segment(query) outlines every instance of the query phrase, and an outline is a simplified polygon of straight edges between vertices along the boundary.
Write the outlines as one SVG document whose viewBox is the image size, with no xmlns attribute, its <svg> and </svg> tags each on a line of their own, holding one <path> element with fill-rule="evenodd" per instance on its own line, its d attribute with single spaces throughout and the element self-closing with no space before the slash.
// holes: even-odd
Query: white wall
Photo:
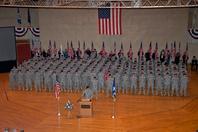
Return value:
<svg viewBox="0 0 198 132">
<path fill-rule="evenodd" d="M 94 41 L 94 46 L 98 49 L 100 49 L 103 41 L 105 42 L 107 51 L 113 49 L 113 44 L 115 40 L 117 44 L 117 49 L 120 49 L 120 43 L 123 42 L 125 53 L 129 47 L 130 40 L 132 42 L 134 51 L 138 51 L 141 40 L 142 41 L 146 51 L 149 45 L 149 41 L 158 42 L 159 48 L 164 48 L 166 42 L 171 42 L 176 41 L 182 43 L 182 48 L 185 48 L 187 40 L 188 14 L 188 9 L 124 9 L 122 12 L 122 18 L 123 34 L 119 36 L 107 36 L 98 34 L 97 15 L 97 9 L 56 9 L 58 10 L 50 9 L 39 9 L 39 23 L 41 31 L 41 40 L 43 43 L 44 47 L 48 48 L 48 40 L 55 40 L 59 44 L 66 44 L 67 40 L 73 42 L 75 47 L 77 47 L 77 42 L 78 40 L 82 42 L 85 41 L 91 44 L 91 41 Z"/>
<path fill-rule="evenodd" d="M 17 8 L 0 8 L 0 27 L 7 26 L 18 26 L 17 21 Z M 30 9 L 31 14 L 32 26 L 33 26 L 37 27 L 38 25 L 38 10 L 36 9 Z M 25 26 L 29 26 L 27 19 L 27 8 L 21 8 L 19 9 L 20 11 L 21 16 L 22 20 L 22 24 L 20 25 Z"/>
<path fill-rule="evenodd" d="M 133 45 L 133 51 L 138 51 L 141 40 L 143 42 L 144 50 L 148 50 L 149 43 L 150 41 L 159 43 L 159 48 L 164 48 L 167 41 L 170 48 L 170 42 L 176 41 L 182 43 L 182 49 L 185 49 L 186 43 L 189 39 L 187 29 L 188 29 L 189 21 L 193 17 L 189 17 L 189 8 L 176 8 L 174 9 L 123 9 L 122 14 L 122 22 L 123 34 L 119 36 L 107 36 L 98 34 L 97 15 L 97 9 L 31 9 L 32 25 L 35 27 L 40 26 L 40 38 L 42 42 L 42 47 L 47 48 L 49 40 L 55 40 L 59 46 L 61 44 L 66 48 L 66 41 L 72 41 L 75 47 L 77 47 L 77 41 L 86 42 L 86 46 L 91 45 L 91 41 L 93 41 L 97 49 L 100 49 L 103 41 L 105 42 L 106 48 L 108 51 L 113 49 L 114 40 L 117 44 L 117 49 L 120 49 L 120 43 L 123 42 L 125 53 L 126 53 L 129 47 L 130 40 Z M 16 17 L 17 15 L 17 8 L 0 8 L 0 26 L 13 26 L 17 25 Z M 27 8 L 20 9 L 22 16 L 22 26 L 28 26 L 27 19 Z M 198 45 L 194 44 L 190 44 L 189 47 L 190 56 L 194 55 L 198 56 Z M 155 46 L 153 43 L 153 47 Z"/>
</svg>

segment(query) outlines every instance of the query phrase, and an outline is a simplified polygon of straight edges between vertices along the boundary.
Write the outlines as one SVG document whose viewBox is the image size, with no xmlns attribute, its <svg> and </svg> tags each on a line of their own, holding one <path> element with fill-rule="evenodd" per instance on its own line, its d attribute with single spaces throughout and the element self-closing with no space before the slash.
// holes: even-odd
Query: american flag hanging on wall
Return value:
<svg viewBox="0 0 198 132">
<path fill-rule="evenodd" d="M 108 3 L 106 4 L 107 8 L 99 8 L 98 11 L 98 20 L 99 34 L 104 35 L 120 35 L 122 34 L 122 30 L 121 15 L 122 14 L 121 11 L 121 3 L 119 2 L 115 2 L 117 3 Z"/>
</svg>

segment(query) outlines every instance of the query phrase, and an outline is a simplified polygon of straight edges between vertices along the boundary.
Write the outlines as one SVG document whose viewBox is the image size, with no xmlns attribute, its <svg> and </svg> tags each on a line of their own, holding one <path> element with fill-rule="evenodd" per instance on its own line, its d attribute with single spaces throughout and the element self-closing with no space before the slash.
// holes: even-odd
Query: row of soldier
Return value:
<svg viewBox="0 0 198 132">
<path fill-rule="evenodd" d="M 41 91 L 42 89 L 48 91 L 52 91 L 56 81 L 60 82 L 62 87 L 62 91 L 73 92 L 79 91 L 87 86 L 91 87 L 95 94 L 97 96 L 100 91 L 104 91 L 107 96 L 111 95 L 113 80 L 115 77 L 116 87 L 118 92 L 125 93 L 139 94 L 158 95 L 168 95 L 187 96 L 187 87 L 188 79 L 187 75 L 186 66 L 181 63 L 178 65 L 173 64 L 169 65 L 165 65 L 161 63 L 157 60 L 151 61 L 146 62 L 143 58 L 136 60 L 126 59 L 125 57 L 121 57 L 117 59 L 113 57 L 103 57 L 100 55 L 95 53 L 88 59 L 74 59 L 70 58 L 64 59 L 55 59 L 49 58 L 45 59 L 41 57 L 39 58 L 33 58 L 28 61 L 17 67 L 17 69 L 13 68 L 10 73 L 10 84 L 12 89 L 32 90 L 34 86 L 36 91 Z"/>
</svg>

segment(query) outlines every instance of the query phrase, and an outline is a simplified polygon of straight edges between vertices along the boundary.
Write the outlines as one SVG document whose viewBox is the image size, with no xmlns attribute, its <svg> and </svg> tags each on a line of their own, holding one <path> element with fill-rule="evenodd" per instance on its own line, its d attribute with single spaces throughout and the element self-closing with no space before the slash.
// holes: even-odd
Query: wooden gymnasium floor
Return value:
<svg viewBox="0 0 198 132">
<path fill-rule="evenodd" d="M 8 93 L 9 101 L 4 98 L 3 99 L 1 94 L 0 111 L 0 130 L 3 130 L 5 127 L 21 129 L 22 128 L 27 132 L 52 132 L 56 131 L 61 132 L 74 132 L 78 131 L 83 132 L 96 132 L 100 131 L 105 132 L 117 131 L 126 132 L 195 132 L 198 128 L 198 73 L 192 72 L 194 73 L 190 73 L 190 80 L 189 89 L 190 97 L 171 97 L 149 96 L 118 95 L 118 98 L 116 104 L 116 118 L 114 119 L 111 118 L 112 114 L 112 99 L 106 97 L 102 94 L 100 94 L 98 99 L 94 103 L 94 114 L 92 118 L 77 118 L 76 116 L 78 113 L 78 107 L 77 100 L 80 94 L 78 93 L 61 93 L 61 118 L 57 118 L 56 114 L 57 110 L 56 100 L 52 93 L 43 92 L 41 93 L 21 91 L 12 91 L 8 89 L 8 74 L 0 74 L 0 79 L 3 82 L 1 86 L 5 87 Z M 74 109 L 72 113 L 72 119 L 67 119 L 67 113 L 64 109 L 64 104 L 69 97 L 74 104 Z"/>
</svg>

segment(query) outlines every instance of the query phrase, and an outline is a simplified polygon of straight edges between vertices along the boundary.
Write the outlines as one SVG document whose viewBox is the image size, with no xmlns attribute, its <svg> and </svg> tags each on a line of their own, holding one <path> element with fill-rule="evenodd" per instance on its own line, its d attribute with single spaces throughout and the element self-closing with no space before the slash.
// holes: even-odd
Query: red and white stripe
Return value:
<svg viewBox="0 0 198 132">
<path fill-rule="evenodd" d="M 132 60 L 133 54 L 132 49 L 130 48 L 127 54 L 128 54 L 128 58 Z"/>
<path fill-rule="evenodd" d="M 103 19 L 98 19 L 99 30 L 99 34 L 110 35 L 121 35 L 122 33 L 121 18 L 121 4 L 120 2 L 118 3 L 112 3 L 110 9 L 111 7 L 110 12 L 110 19 L 105 18 Z"/>
<path fill-rule="evenodd" d="M 107 71 L 105 71 L 104 75 L 104 79 L 105 81 L 109 79 L 109 72 Z"/>
</svg>

